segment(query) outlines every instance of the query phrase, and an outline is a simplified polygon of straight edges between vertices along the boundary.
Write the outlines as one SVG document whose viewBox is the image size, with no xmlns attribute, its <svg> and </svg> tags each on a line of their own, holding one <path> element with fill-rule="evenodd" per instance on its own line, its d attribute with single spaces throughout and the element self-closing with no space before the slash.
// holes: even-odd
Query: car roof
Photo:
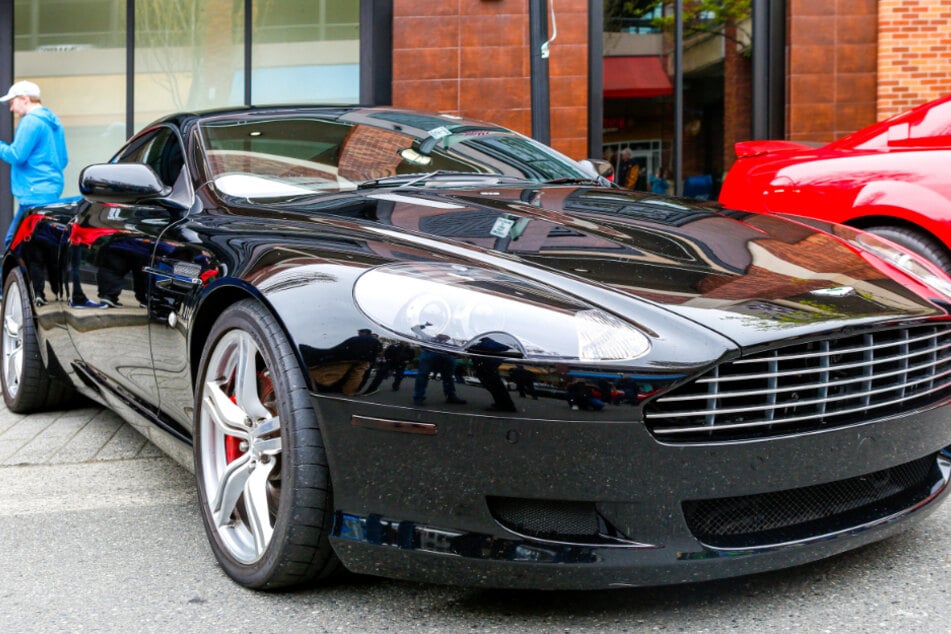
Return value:
<svg viewBox="0 0 951 634">
<path fill-rule="evenodd" d="M 441 126 L 469 126 L 489 129 L 506 130 L 499 125 L 479 120 L 466 118 L 450 113 L 441 113 L 382 106 L 291 104 L 243 106 L 174 113 L 159 119 L 146 127 L 164 124 L 171 124 L 184 128 L 205 121 L 235 118 L 278 117 L 303 115 L 357 122 L 389 128 L 404 129 L 408 132 L 427 132 Z"/>
</svg>

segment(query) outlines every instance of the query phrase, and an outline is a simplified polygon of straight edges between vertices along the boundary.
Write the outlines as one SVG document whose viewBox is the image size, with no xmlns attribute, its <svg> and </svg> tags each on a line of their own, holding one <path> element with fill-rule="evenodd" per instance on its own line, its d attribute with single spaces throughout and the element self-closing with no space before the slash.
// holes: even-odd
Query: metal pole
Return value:
<svg viewBox="0 0 951 634">
<path fill-rule="evenodd" d="M 674 73 L 675 84 L 674 89 L 675 104 L 674 109 L 673 153 L 674 157 L 674 194 L 680 196 L 683 191 L 683 115 L 684 107 L 683 84 L 683 0 L 676 0 L 674 5 L 675 15 Z"/>
<path fill-rule="evenodd" d="M 551 140 L 550 125 L 550 104 L 549 71 L 547 54 L 543 54 L 542 46 L 548 39 L 548 0 L 529 0 L 530 43 L 531 53 L 530 63 L 531 85 L 531 107 L 532 125 L 531 136 L 542 143 L 549 144 Z"/>
<path fill-rule="evenodd" d="M 769 12 L 768 0 L 753 0 L 752 9 L 752 126 L 752 139 L 768 139 L 769 121 L 768 97 L 769 93 L 769 55 L 768 46 Z"/>
<path fill-rule="evenodd" d="M 135 128 L 135 31 L 135 0 L 127 0 L 126 5 L 126 116 L 125 134 L 127 139 L 134 134 Z"/>
<path fill-rule="evenodd" d="M 252 79 L 253 61 L 252 57 L 253 43 L 253 11 L 252 0 L 245 0 L 244 5 L 244 70 L 243 74 L 244 86 L 244 106 L 252 106 Z"/>
<path fill-rule="evenodd" d="M 360 52 L 359 103 L 365 105 L 392 105 L 393 61 L 393 0 L 360 0 Z"/>
<path fill-rule="evenodd" d="M 588 50 L 589 54 L 588 105 L 588 150 L 587 157 L 592 158 L 601 158 L 603 154 L 603 61 L 604 15 L 603 0 L 589 0 Z"/>
<path fill-rule="evenodd" d="M 4 94 L 13 82 L 14 74 L 14 2 L 0 3 L 0 50 L 0 89 Z M 5 231 L 13 216 L 13 202 L 10 184 L 10 176 L 9 167 L 5 162 L 0 169 L 0 226 Z M 12 114 L 4 114 L 0 119 L 0 138 L 8 142 L 12 141 L 14 127 Z M 5 110 L 7 104 L 3 104 Z"/>
<path fill-rule="evenodd" d="M 786 130 L 785 113 L 786 87 L 786 0 L 775 0 L 770 4 L 769 57 L 769 74 L 770 78 L 769 91 L 769 117 L 768 132 L 769 138 L 780 139 L 785 138 Z"/>
</svg>

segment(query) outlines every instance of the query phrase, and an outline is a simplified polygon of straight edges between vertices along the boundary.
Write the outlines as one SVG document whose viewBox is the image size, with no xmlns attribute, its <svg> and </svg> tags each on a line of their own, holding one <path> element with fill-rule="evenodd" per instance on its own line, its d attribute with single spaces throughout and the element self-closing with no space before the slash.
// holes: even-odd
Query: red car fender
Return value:
<svg viewBox="0 0 951 634">
<path fill-rule="evenodd" d="M 914 183 L 894 181 L 877 181 L 866 184 L 855 198 L 849 220 L 865 217 L 885 215 L 892 218 L 896 217 L 920 226 L 936 236 L 947 235 L 951 230 L 951 201 L 934 190 Z"/>
</svg>

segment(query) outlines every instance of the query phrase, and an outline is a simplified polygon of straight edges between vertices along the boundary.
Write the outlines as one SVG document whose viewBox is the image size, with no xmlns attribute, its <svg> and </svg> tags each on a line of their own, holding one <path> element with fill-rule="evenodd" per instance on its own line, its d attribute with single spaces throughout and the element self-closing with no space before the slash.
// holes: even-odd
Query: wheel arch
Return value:
<svg viewBox="0 0 951 634">
<path fill-rule="evenodd" d="M 211 290 L 200 302 L 190 325 L 190 339 L 188 344 L 189 368 L 192 387 L 196 386 L 201 357 L 214 323 L 229 307 L 243 300 L 250 299 L 257 301 L 273 316 L 293 349 L 298 350 L 296 340 L 281 317 L 280 313 L 270 301 L 256 289 L 236 284 L 223 284 Z M 314 386 L 310 385 L 310 377 L 298 353 L 296 359 L 310 390 Z"/>
</svg>

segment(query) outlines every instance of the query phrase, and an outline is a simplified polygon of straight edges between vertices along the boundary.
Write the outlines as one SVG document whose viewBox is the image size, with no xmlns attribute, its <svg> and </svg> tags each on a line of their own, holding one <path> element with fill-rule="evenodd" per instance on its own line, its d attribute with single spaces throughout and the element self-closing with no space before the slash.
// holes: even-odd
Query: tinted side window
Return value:
<svg viewBox="0 0 951 634">
<path fill-rule="evenodd" d="M 136 139 L 116 157 L 115 162 L 126 163 L 143 163 L 152 168 L 165 185 L 173 186 L 184 165 L 183 152 L 177 137 L 171 129 L 162 127 L 147 133 Z"/>
</svg>

